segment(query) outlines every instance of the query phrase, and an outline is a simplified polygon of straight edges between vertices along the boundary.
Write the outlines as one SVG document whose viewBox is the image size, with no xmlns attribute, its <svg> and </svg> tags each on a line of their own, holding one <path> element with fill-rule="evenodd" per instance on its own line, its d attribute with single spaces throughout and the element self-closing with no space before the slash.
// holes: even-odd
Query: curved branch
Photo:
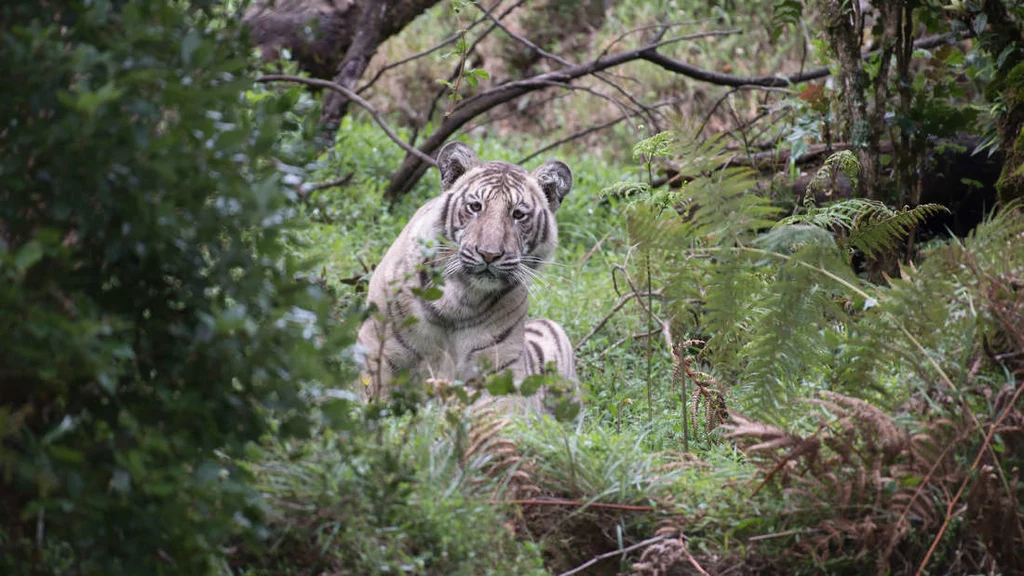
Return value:
<svg viewBox="0 0 1024 576">
<path fill-rule="evenodd" d="M 383 119 L 378 111 L 368 102 L 351 90 L 331 81 L 288 75 L 266 75 L 255 79 L 255 82 L 265 83 L 276 82 L 290 82 L 299 83 L 331 90 L 352 101 L 369 112 L 375 121 L 379 125 L 386 135 L 409 154 L 414 156 L 420 161 L 432 166 L 437 166 L 434 158 L 409 145 L 397 135 Z"/>
<path fill-rule="evenodd" d="M 464 33 L 468 33 L 480 23 L 487 19 L 486 16 L 478 19 L 471 23 L 465 30 L 454 33 L 435 45 L 409 56 L 383 66 L 378 70 L 372 78 L 355 91 L 361 94 L 372 86 L 386 71 L 431 54 L 452 43 L 459 39 Z M 489 16 L 491 11 L 498 7 L 502 0 L 498 0 L 490 9 L 484 11 Z"/>
<path fill-rule="evenodd" d="M 408 155 L 394 175 L 384 195 L 392 202 L 409 190 L 428 168 L 420 160 L 421 154 L 430 154 L 437 150 L 445 141 L 461 127 L 484 112 L 529 92 L 548 87 L 553 83 L 564 83 L 632 61 L 642 58 L 645 52 L 652 52 L 660 46 L 701 37 L 739 34 L 739 30 L 705 32 L 674 38 L 657 43 L 650 44 L 605 58 L 538 75 L 533 77 L 500 85 L 460 102 L 449 117 L 419 147 L 420 154 Z"/>
<path fill-rule="evenodd" d="M 582 130 L 573 133 L 549 144 L 535 151 L 518 161 L 519 164 L 523 164 L 550 150 L 569 142 L 586 136 L 593 133 L 613 126 L 629 118 L 639 115 L 639 112 L 634 111 L 598 125 L 594 125 Z M 653 110 L 678 103 L 682 99 L 678 98 L 673 98 L 660 102 L 656 103 L 648 107 Z"/>
<path fill-rule="evenodd" d="M 665 56 L 657 51 L 660 46 L 703 37 L 738 34 L 740 30 L 723 30 L 697 33 L 652 43 L 606 57 L 602 56 L 595 60 L 499 85 L 460 102 L 434 133 L 419 146 L 417 154 L 410 153 L 393 175 L 384 197 L 392 202 L 410 190 L 426 170 L 428 166 L 421 161 L 422 156 L 431 154 L 459 129 L 474 118 L 495 107 L 530 92 L 550 86 L 554 83 L 564 84 L 581 77 L 595 74 L 631 61 L 645 60 L 673 72 L 698 80 L 719 85 L 748 89 L 755 86 L 763 88 L 784 88 L 799 83 L 828 76 L 831 71 L 826 67 L 788 76 L 739 77 L 702 69 Z M 915 48 L 932 48 L 956 40 L 959 36 L 955 32 L 921 39 L 913 43 Z M 861 54 L 865 59 L 873 53 Z"/>
<path fill-rule="evenodd" d="M 423 117 L 425 122 L 429 122 L 435 111 L 440 100 L 448 91 L 448 87 L 442 87 L 437 91 L 432 99 L 427 112 Z M 489 27 L 480 34 L 469 46 L 466 51 L 467 54 L 472 53 L 475 49 L 497 26 L 492 23 Z M 527 0 L 518 0 L 510 6 L 504 9 L 502 13 L 497 17 L 498 21 L 502 20 L 520 6 L 524 4 Z M 462 62 L 451 72 L 447 78 L 447 82 L 452 82 L 459 74 L 462 68 Z M 415 128 L 410 140 L 414 145 L 419 135 L 419 128 Z M 498 6 L 496 5 L 492 10 Z"/>
<path fill-rule="evenodd" d="M 692 65 L 673 59 L 654 50 L 650 50 L 641 55 L 643 59 L 672 72 L 697 80 L 718 85 L 734 87 L 748 86 L 771 87 L 781 88 L 804 82 L 829 76 L 831 71 L 826 67 L 817 68 L 789 76 L 775 76 L 741 77 L 702 69 Z M 955 33 L 949 33 L 923 38 L 913 43 L 914 48 L 920 48 L 924 49 L 936 47 L 956 39 L 959 35 Z M 878 51 L 862 54 L 862 59 L 866 59 Z"/>
</svg>

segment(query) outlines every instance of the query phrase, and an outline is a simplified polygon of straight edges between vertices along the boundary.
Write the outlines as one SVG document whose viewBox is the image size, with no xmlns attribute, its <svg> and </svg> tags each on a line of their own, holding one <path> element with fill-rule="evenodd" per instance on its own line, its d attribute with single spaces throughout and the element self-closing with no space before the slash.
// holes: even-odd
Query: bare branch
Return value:
<svg viewBox="0 0 1024 576">
<path fill-rule="evenodd" d="M 608 54 L 612 47 L 619 43 L 627 36 L 637 32 L 654 29 L 658 29 L 661 36 L 670 28 L 682 26 L 706 23 L 719 20 L 716 18 L 709 18 L 697 20 L 655 24 L 642 26 L 625 31 L 610 42 L 605 47 L 599 55 L 598 59 L 602 58 Z"/>
<path fill-rule="evenodd" d="M 440 100 L 449 89 L 443 86 L 434 96 L 424 117 L 425 121 L 429 122 L 435 111 Z M 467 53 L 471 53 L 481 41 L 498 27 L 492 23 L 484 32 L 479 35 L 467 49 Z M 518 0 L 510 6 L 505 9 L 497 18 L 499 21 L 507 17 L 510 13 L 523 4 L 527 0 Z M 451 72 L 446 80 L 451 83 L 460 73 L 463 64 L 460 62 L 457 68 Z M 414 145 L 418 136 L 418 128 L 410 140 Z"/>
<path fill-rule="evenodd" d="M 794 93 L 790 90 L 785 88 L 779 88 L 766 86 L 742 85 L 734 88 L 728 91 L 718 99 L 707 114 L 704 120 L 694 135 L 695 138 L 700 135 L 709 122 L 720 105 L 730 96 L 738 91 L 745 90 L 760 90 L 772 92 L 781 92 L 789 94 Z"/>
<path fill-rule="evenodd" d="M 811 80 L 827 77 L 830 73 L 829 68 L 823 67 L 790 76 L 776 76 L 742 77 L 705 70 L 689 64 L 673 59 L 654 50 L 647 50 L 641 58 L 668 70 L 698 80 L 719 85 L 737 87 L 742 86 L 779 87 L 786 87 Z M 948 43 L 958 37 L 956 33 L 927 37 L 913 43 L 915 48 L 931 48 Z M 866 59 L 876 52 L 862 54 L 862 58 Z"/>
<path fill-rule="evenodd" d="M 355 91 L 361 93 L 370 88 L 386 71 L 423 57 L 427 56 L 454 42 L 465 33 L 470 31 L 480 23 L 487 19 L 491 12 L 501 4 L 503 0 L 497 0 L 491 7 L 485 11 L 486 16 L 479 18 L 473 22 L 463 31 L 457 32 L 446 38 L 436 45 L 394 62 L 383 66 L 372 78 Z M 480 10 L 485 10 L 481 6 Z"/>
<path fill-rule="evenodd" d="M 462 129 L 462 133 L 470 133 L 486 125 L 508 119 L 521 113 L 518 111 L 513 111 L 500 114 L 496 114 L 486 118 L 476 123 L 470 125 Z M 571 95 L 569 94 L 560 92 L 552 94 L 541 99 L 531 107 L 535 109 L 557 100 L 561 100 Z"/>
<path fill-rule="evenodd" d="M 607 58 L 573 66 L 497 86 L 461 102 L 437 130 L 420 145 L 419 150 L 428 154 L 433 152 L 461 127 L 484 112 L 529 92 L 548 86 L 553 82 L 564 83 L 641 58 L 645 52 L 653 51 L 660 46 L 704 36 L 736 35 L 740 30 L 706 32 L 674 38 L 617 54 Z M 385 192 L 385 197 L 392 201 L 408 191 L 425 171 L 427 167 L 419 161 L 418 156 L 409 155 L 393 176 L 388 188 Z"/>
<path fill-rule="evenodd" d="M 569 142 L 586 136 L 590 134 L 613 126 L 629 118 L 639 115 L 638 113 L 633 112 L 601 124 L 592 126 L 569 135 L 539 149 L 517 162 L 523 164 L 550 150 Z M 650 106 L 651 110 L 672 105 L 679 102 L 681 98 L 675 98 L 663 101 Z"/>
<path fill-rule="evenodd" d="M 484 17 L 489 17 L 494 23 L 499 28 L 510 37 L 539 54 L 564 66 L 573 66 L 573 63 L 556 54 L 548 52 L 528 39 L 512 31 L 498 20 L 488 14 Z M 613 88 L 633 103 L 643 113 L 647 114 L 651 123 L 658 127 L 657 119 L 650 112 L 650 108 L 642 103 L 629 92 L 619 85 L 602 74 L 595 73 L 594 76 L 600 80 Z M 615 102 L 616 106 L 622 109 L 622 106 Z"/>
<path fill-rule="evenodd" d="M 570 576 L 581 572 L 600 561 L 607 558 L 623 555 L 638 549 L 643 548 L 667 539 L 665 536 L 658 536 L 653 538 L 646 540 L 620 550 L 616 550 L 597 556 L 577 567 L 561 574 L 558 576 Z"/>
<path fill-rule="evenodd" d="M 378 3 L 368 2 L 358 19 L 356 31 L 350 44 L 333 77 L 333 83 L 339 87 L 351 92 L 364 72 L 376 50 L 384 38 L 381 31 L 389 9 L 388 4 L 383 2 Z M 333 142 L 336 131 L 341 119 L 347 112 L 348 104 L 353 99 L 342 92 L 335 90 L 325 96 L 321 112 L 321 122 L 326 142 Z"/>
<path fill-rule="evenodd" d="M 399 60 L 381 67 L 373 77 L 356 90 L 357 93 L 362 93 L 371 87 L 386 71 L 431 54 L 457 40 L 461 35 L 459 32 L 448 37 L 437 44 L 431 47 Z"/>
<path fill-rule="evenodd" d="M 254 80 L 262 83 L 279 82 L 293 82 L 333 90 L 366 110 L 370 114 L 386 135 L 408 153 L 415 156 L 419 161 L 424 162 L 431 166 L 436 166 L 436 161 L 430 156 L 411 146 L 400 138 L 397 135 L 383 119 L 378 111 L 368 102 L 351 90 L 331 81 L 288 75 L 265 75 Z"/>
<path fill-rule="evenodd" d="M 500 29 L 513 39 L 538 53 L 546 58 L 554 60 L 564 66 L 570 66 L 574 64 L 557 55 L 546 51 L 526 38 L 512 31 L 498 19 L 491 15 L 489 11 L 484 13 L 483 18 L 488 18 Z M 477 5 L 477 8 L 483 11 L 483 8 Z"/>
<path fill-rule="evenodd" d="M 355 177 L 355 172 L 350 172 L 343 177 L 330 181 L 312 184 L 303 184 L 301 187 L 301 191 L 303 195 L 308 195 L 314 192 L 334 187 L 347 185 Z"/>
<path fill-rule="evenodd" d="M 701 32 L 653 43 L 588 62 L 537 75 L 533 77 L 501 84 L 462 101 L 436 131 L 420 145 L 419 150 L 426 153 L 432 153 L 460 128 L 474 118 L 495 107 L 525 94 L 548 86 L 552 83 L 566 83 L 581 77 L 595 74 L 631 61 L 646 60 L 682 75 L 715 84 L 737 87 L 750 86 L 784 88 L 796 83 L 827 76 L 830 71 L 826 68 L 819 69 L 792 76 L 740 77 L 704 70 L 678 61 L 660 54 L 657 49 L 664 45 L 702 37 L 737 34 L 739 30 Z M 392 202 L 409 190 L 428 168 L 421 163 L 418 156 L 409 155 L 395 173 L 384 195 Z M 914 43 L 915 47 L 922 48 L 932 47 L 947 43 L 956 38 L 956 34 L 947 34 L 923 39 Z"/>
</svg>

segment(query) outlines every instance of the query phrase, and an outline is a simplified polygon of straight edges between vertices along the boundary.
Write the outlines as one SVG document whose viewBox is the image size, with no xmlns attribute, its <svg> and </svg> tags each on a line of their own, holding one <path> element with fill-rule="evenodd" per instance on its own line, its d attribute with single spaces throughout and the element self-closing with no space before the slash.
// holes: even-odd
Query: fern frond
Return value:
<svg viewBox="0 0 1024 576">
<path fill-rule="evenodd" d="M 639 142 L 633 147 L 633 159 L 647 162 L 656 157 L 666 157 L 671 155 L 674 144 L 676 140 L 676 134 L 671 131 L 663 131 Z"/>
<path fill-rule="evenodd" d="M 901 210 L 895 210 L 876 200 L 855 198 L 843 200 L 821 207 L 810 206 L 805 214 L 792 215 L 774 224 L 776 228 L 796 224 L 809 224 L 827 229 L 842 229 L 850 234 L 844 244 L 847 248 L 860 250 L 870 257 L 874 257 L 899 245 L 913 229 L 930 217 L 941 212 L 948 212 L 947 208 L 938 204 L 925 204 Z"/>
<path fill-rule="evenodd" d="M 856 189 L 860 164 L 855 154 L 848 149 L 831 154 L 806 187 L 809 192 L 815 192 L 825 189 L 826 184 L 831 184 L 830 190 L 833 188 L 840 173 L 845 174 Z"/>
<path fill-rule="evenodd" d="M 947 207 L 937 204 L 923 204 L 912 208 L 905 208 L 901 211 L 889 210 L 887 214 L 882 210 L 869 213 L 860 219 L 851 230 L 848 245 L 852 248 L 860 250 L 870 257 L 874 257 L 885 251 L 892 250 L 909 235 L 911 231 L 931 216 L 943 212 L 948 212 Z"/>
<path fill-rule="evenodd" d="M 799 23 L 802 17 L 803 5 L 799 0 L 774 0 L 772 4 L 771 30 L 771 36 L 773 41 L 777 40 L 787 26 Z"/>
</svg>

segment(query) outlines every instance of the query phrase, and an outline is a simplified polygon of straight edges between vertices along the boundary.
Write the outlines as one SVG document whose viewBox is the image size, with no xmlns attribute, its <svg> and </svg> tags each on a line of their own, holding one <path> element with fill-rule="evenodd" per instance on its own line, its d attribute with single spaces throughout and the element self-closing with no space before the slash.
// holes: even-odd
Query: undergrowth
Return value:
<svg viewBox="0 0 1024 576">
<path fill-rule="evenodd" d="M 385 424 L 375 443 L 402 482 L 404 501 L 374 514 L 343 497 L 369 490 L 352 477 L 344 483 L 292 475 L 305 458 L 326 469 L 341 470 L 349 456 L 325 443 L 268 452 L 269 460 L 255 466 L 268 494 L 302 505 L 349 501 L 323 519 L 279 504 L 273 529 L 282 543 L 315 542 L 319 567 L 352 562 L 429 570 L 488 565 L 490 555 L 470 560 L 458 553 L 474 548 L 477 534 L 455 549 L 438 532 L 465 530 L 465 518 L 525 566 L 562 572 L 599 557 L 587 569 L 599 573 L 655 574 L 662 570 L 756 573 L 912 573 L 920 562 L 937 571 L 1020 567 L 1017 508 L 1019 452 L 1022 298 L 1024 221 L 1018 207 L 1005 207 L 966 239 L 930 243 L 876 284 L 856 265 L 865 258 L 881 261 L 904 249 L 910 232 L 941 207 L 894 208 L 868 200 L 840 200 L 821 206 L 804 202 L 789 216 L 755 193 L 752 173 L 742 168 L 718 169 L 725 144 L 715 138 L 699 144 L 685 132 L 660 135 L 636 147 L 637 166 L 622 172 L 583 157 L 566 156 L 579 181 L 558 214 L 562 246 L 531 301 L 531 313 L 558 319 L 576 343 L 587 409 L 577 424 L 507 422 L 495 416 L 459 416 L 459 427 L 429 411 L 408 421 Z M 325 156 L 315 179 L 326 181 L 359 168 L 358 183 L 312 193 L 309 228 L 328 283 L 345 302 L 359 302 L 361 282 L 410 213 L 437 188 L 430 175 L 408 200 L 386 211 L 378 208 L 388 155 L 353 151 Z M 642 180 L 660 155 L 691 176 L 678 188 L 650 188 Z M 482 157 L 515 160 L 523 150 L 476 141 Z M 361 139 L 366 125 L 347 121 L 342 132 Z M 449 565 L 424 552 L 449 549 Z M 633 554 L 603 556 L 639 544 Z M 349 526 L 338 518 L 364 518 Z"/>
</svg>

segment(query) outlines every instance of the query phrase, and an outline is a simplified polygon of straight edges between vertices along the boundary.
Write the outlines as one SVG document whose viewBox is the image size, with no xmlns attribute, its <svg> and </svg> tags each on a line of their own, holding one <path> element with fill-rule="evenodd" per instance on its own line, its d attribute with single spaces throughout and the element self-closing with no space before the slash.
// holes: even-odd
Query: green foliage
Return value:
<svg viewBox="0 0 1024 576">
<path fill-rule="evenodd" d="M 803 3 L 798 0 L 773 0 L 772 4 L 771 33 L 771 37 L 773 41 L 777 41 L 787 27 L 798 25 L 803 14 Z"/>
<path fill-rule="evenodd" d="M 487 500 L 501 487 L 484 473 L 490 455 L 467 453 L 467 424 L 451 425 L 441 409 L 427 409 L 416 415 L 383 422 L 376 435 L 349 437 L 326 432 L 309 442 L 268 444 L 245 465 L 255 476 L 255 485 L 269 502 L 269 548 L 249 549 L 229 559 L 236 573 L 251 575 L 314 575 L 324 573 L 378 574 L 403 573 L 447 575 L 506 574 L 543 574 L 537 547 L 515 541 L 503 525 L 500 506 Z"/>
<path fill-rule="evenodd" d="M 913 209 L 894 210 L 877 201 L 850 199 L 819 208 L 807 200 L 806 213 L 775 220 L 776 211 L 765 198 L 751 192 L 754 184 L 751 171 L 740 168 L 723 168 L 725 153 L 714 141 L 682 143 L 674 160 L 683 174 L 697 174 L 676 191 L 652 193 L 635 200 L 628 217 L 628 232 L 639 249 L 652 256 L 663 314 L 672 319 L 673 333 L 706 341 L 700 355 L 731 388 L 739 407 L 768 418 L 779 418 L 794 409 L 791 400 L 819 388 L 840 385 L 852 394 L 871 394 L 882 386 L 839 377 L 845 368 L 833 371 L 836 350 L 846 350 L 859 335 L 860 310 L 877 304 L 877 299 L 851 269 L 853 249 L 874 256 L 894 249 L 918 223 L 944 208 L 927 204 Z M 834 156 L 832 169 L 844 169 L 843 156 Z"/>
<path fill-rule="evenodd" d="M 849 255 L 851 250 L 858 250 L 870 257 L 877 257 L 894 250 L 907 238 L 911 231 L 933 215 L 949 210 L 943 206 L 936 204 L 925 204 L 900 210 L 891 208 L 876 200 L 854 198 L 838 201 L 819 208 L 808 199 L 805 203 L 806 212 L 782 219 L 774 226 L 781 227 L 805 223 L 830 230 L 838 230 L 842 232 L 838 240 Z"/>
<path fill-rule="evenodd" d="M 82 574 L 205 573 L 228 536 L 245 533 L 260 520 L 258 501 L 229 457 L 268 432 L 305 435 L 319 413 L 309 407 L 302 385 L 333 378 L 339 367 L 328 360 L 349 337 L 350 325 L 334 331 L 326 318 L 330 302 L 315 287 L 294 279 L 302 265 L 281 246 L 294 224 L 293 180 L 275 169 L 275 160 L 293 160 L 277 143 L 298 90 L 270 94 L 253 103 L 244 98 L 254 72 L 235 21 L 213 18 L 210 4 L 144 2 L 72 2 L 57 12 L 45 3 L 4 4 L 1 38 L 8 72 L 19 79 L 0 94 L 4 131 L 0 168 L 5 184 L 0 190 L 0 331 L 6 340 L 0 352 L 0 526 L 0 573 L 20 574 L 34 571 Z M 323 413 L 344 414 L 345 400 L 324 399 Z"/>
<path fill-rule="evenodd" d="M 840 174 L 845 174 L 856 188 L 858 174 L 860 166 L 855 154 L 848 150 L 843 150 L 829 156 L 822 167 L 818 169 L 813 178 L 808 184 L 808 191 L 818 191 L 824 189 L 826 184 L 831 184 L 829 190 L 834 189 L 836 180 Z"/>
</svg>

